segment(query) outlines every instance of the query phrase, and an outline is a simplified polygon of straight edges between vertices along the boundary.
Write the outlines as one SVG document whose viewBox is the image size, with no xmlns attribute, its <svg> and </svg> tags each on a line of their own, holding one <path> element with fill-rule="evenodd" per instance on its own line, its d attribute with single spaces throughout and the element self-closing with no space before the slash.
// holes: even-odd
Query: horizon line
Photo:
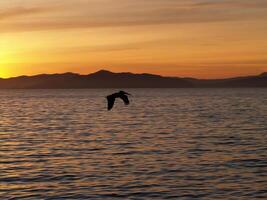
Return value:
<svg viewBox="0 0 267 200">
<path fill-rule="evenodd" d="M 52 73 L 41 73 L 30 75 L 21 75 L 8 77 L 4 78 L 5 77 L 0 77 L 0 79 L 5 80 L 22 77 L 31 77 L 43 75 L 56 75 L 71 74 L 75 74 L 81 76 L 86 76 L 101 72 L 104 72 L 116 74 L 130 73 L 131 74 L 140 75 L 145 74 L 158 76 L 172 78 L 190 78 L 200 80 L 219 80 L 235 78 L 246 77 L 255 76 L 259 76 L 267 72 L 264 71 L 258 74 L 244 75 L 221 78 L 196 78 L 192 76 L 188 76 L 184 77 L 180 76 L 167 76 L 159 74 L 149 73 L 145 72 L 141 73 L 136 73 L 127 71 L 123 72 L 115 72 L 108 70 L 104 69 L 100 69 L 100 70 L 87 74 L 83 74 L 81 73 L 68 71 L 64 72 Z"/>
</svg>

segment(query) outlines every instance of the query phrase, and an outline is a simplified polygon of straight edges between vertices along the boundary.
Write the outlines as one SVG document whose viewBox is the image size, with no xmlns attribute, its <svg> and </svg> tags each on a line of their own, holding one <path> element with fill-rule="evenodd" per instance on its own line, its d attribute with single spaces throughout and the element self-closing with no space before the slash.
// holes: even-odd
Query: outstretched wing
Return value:
<svg viewBox="0 0 267 200">
<path fill-rule="evenodd" d="M 112 109 L 114 105 L 115 99 L 113 96 L 107 96 L 106 99 L 107 97 L 108 105 L 108 110 L 111 110 Z"/>
<path fill-rule="evenodd" d="M 128 97 L 125 95 L 121 95 L 120 97 L 124 102 L 125 105 L 129 105 L 130 102 L 129 101 Z"/>
</svg>

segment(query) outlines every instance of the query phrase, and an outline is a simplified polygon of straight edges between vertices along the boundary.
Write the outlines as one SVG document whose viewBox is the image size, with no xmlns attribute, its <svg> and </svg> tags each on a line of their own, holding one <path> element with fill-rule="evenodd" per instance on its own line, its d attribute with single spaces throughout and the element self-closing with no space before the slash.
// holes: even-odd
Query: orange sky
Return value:
<svg viewBox="0 0 267 200">
<path fill-rule="evenodd" d="M 85 74 L 104 69 L 115 71 L 147 72 L 171 76 L 188 76 L 202 78 L 212 78 L 227 77 L 260 73 L 267 70 L 267 0 L 143 0 L 29 0 L 25 1 L 17 0 L 0 0 L 0 77 L 6 77 L 22 75 L 29 75 L 43 73 L 59 73 L 69 71 Z"/>
</svg>

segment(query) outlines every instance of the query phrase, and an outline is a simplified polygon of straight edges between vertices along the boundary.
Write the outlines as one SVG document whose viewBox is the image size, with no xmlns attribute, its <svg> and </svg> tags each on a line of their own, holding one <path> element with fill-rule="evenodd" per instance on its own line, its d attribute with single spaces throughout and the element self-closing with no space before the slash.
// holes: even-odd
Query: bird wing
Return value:
<svg viewBox="0 0 267 200">
<path fill-rule="evenodd" d="M 113 107 L 115 102 L 115 98 L 112 96 L 107 96 L 108 104 L 108 110 L 111 110 Z"/>
<path fill-rule="evenodd" d="M 120 98 L 124 101 L 125 105 L 129 105 L 130 102 L 129 101 L 128 97 L 125 95 L 121 95 Z"/>
</svg>

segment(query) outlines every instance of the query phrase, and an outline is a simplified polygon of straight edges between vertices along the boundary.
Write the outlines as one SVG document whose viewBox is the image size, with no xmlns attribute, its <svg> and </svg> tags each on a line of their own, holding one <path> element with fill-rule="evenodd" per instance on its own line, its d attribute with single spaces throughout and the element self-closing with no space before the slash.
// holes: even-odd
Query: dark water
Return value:
<svg viewBox="0 0 267 200">
<path fill-rule="evenodd" d="M 140 89 L 131 91 L 134 102 L 128 107 L 124 107 L 123 102 L 118 102 L 113 111 L 107 113 L 104 96 L 112 92 L 109 90 L 0 90 L 0 199 L 156 199 L 208 199 L 212 200 L 223 199 L 263 199 L 267 197 L 267 89 Z"/>
</svg>

